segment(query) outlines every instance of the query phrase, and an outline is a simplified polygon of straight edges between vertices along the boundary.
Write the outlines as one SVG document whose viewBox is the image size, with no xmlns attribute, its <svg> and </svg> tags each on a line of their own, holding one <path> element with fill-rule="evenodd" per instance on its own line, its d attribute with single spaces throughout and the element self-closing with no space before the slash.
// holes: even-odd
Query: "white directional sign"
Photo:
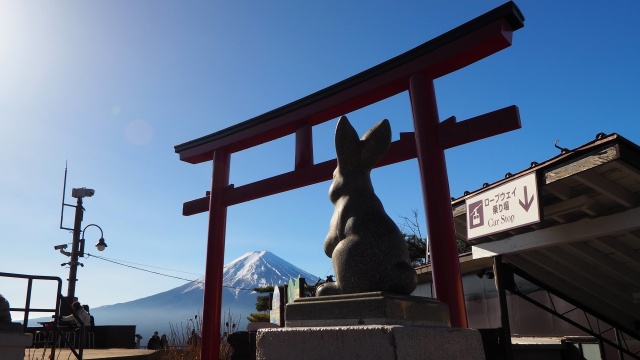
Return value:
<svg viewBox="0 0 640 360">
<path fill-rule="evenodd" d="M 481 193 L 466 200 L 467 222 L 467 238 L 471 239 L 539 222 L 540 218 L 539 201 L 537 188 L 536 173 L 532 173 Z"/>
</svg>

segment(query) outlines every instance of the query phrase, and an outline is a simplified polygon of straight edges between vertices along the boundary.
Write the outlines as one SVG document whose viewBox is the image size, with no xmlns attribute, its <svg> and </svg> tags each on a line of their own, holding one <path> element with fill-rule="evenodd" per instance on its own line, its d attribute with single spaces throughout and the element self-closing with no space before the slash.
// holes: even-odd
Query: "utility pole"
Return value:
<svg viewBox="0 0 640 360">
<path fill-rule="evenodd" d="M 71 251 L 67 253 L 64 249 L 68 246 L 65 244 L 55 246 L 54 249 L 71 258 L 68 263 L 62 263 L 63 266 L 68 264 L 70 268 L 68 282 L 67 300 L 71 305 L 75 300 L 75 293 L 77 278 L 77 267 L 82 264 L 78 261 L 80 257 L 84 257 L 84 239 L 81 239 L 83 214 L 84 210 L 83 205 L 83 198 L 93 196 L 96 190 L 85 188 L 72 188 L 72 197 L 77 199 L 77 205 L 64 204 L 64 189 L 63 192 L 63 197 L 61 219 L 60 228 L 66 230 L 72 231 L 73 235 Z M 75 217 L 73 229 L 63 227 L 64 206 L 75 207 Z M 68 310 L 65 306 L 60 308 L 64 315 L 68 315 Z M 101 240 L 103 246 L 101 252 L 106 246 L 106 244 L 101 236 Z M 65 188 L 66 186 L 66 168 L 65 170 Z M 100 228 L 101 234 L 102 236 L 102 231 Z"/>
<path fill-rule="evenodd" d="M 69 273 L 68 283 L 67 300 L 72 304 L 75 300 L 75 291 L 77 279 L 77 267 L 79 263 L 80 243 L 81 224 L 83 219 L 83 210 L 84 212 L 82 197 L 78 197 L 75 212 L 75 216 L 73 232 L 73 236 L 71 254 L 71 259 L 69 263 L 70 268 Z"/>
<path fill-rule="evenodd" d="M 70 262 L 61 264 L 62 266 L 69 265 L 68 289 L 66 298 L 69 304 L 72 304 L 76 299 L 75 295 L 78 265 L 84 266 L 78 261 L 80 257 L 84 257 L 84 247 L 85 245 L 84 232 L 87 228 L 93 226 L 99 229 L 101 235 L 96 247 L 99 251 L 103 251 L 107 246 L 104 238 L 102 229 L 97 224 L 89 224 L 82 230 L 82 224 L 84 208 L 83 207 L 83 198 L 87 197 L 91 197 L 95 194 L 95 190 L 84 187 L 82 188 L 72 188 L 72 197 L 77 199 L 77 205 L 66 204 L 65 200 L 67 173 L 67 169 L 65 165 L 65 170 L 60 221 L 60 229 L 70 231 L 73 233 L 71 252 L 64 251 L 68 245 L 64 244 L 54 246 L 54 250 L 58 250 L 64 255 L 70 257 Z M 73 229 L 69 228 L 63 226 L 64 212 L 65 206 L 71 207 L 75 207 L 75 216 Z M 67 307 L 61 306 L 60 309 L 63 315 L 69 315 L 71 310 Z"/>
</svg>

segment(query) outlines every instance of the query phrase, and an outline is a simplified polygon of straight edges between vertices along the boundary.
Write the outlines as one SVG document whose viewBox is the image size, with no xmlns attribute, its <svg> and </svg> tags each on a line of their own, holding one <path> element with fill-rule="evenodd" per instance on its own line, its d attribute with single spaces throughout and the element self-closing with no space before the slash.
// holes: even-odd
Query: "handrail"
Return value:
<svg viewBox="0 0 640 360">
<path fill-rule="evenodd" d="M 56 318 L 59 316 L 58 307 L 52 309 L 48 308 L 42 309 L 31 309 L 30 307 L 32 286 L 34 280 L 42 280 L 57 281 L 58 285 L 56 294 L 61 294 L 62 285 L 62 281 L 60 277 L 34 275 L 18 274 L 0 272 L 0 277 L 18 278 L 27 279 L 28 281 L 26 298 L 25 303 L 25 308 L 20 308 L 10 307 L 10 311 L 24 312 L 23 325 L 23 331 L 27 332 L 28 317 L 30 312 L 55 312 Z"/>
<path fill-rule="evenodd" d="M 598 312 L 563 294 L 547 286 L 542 282 L 536 279 L 526 272 L 511 263 L 504 264 L 505 275 L 508 275 L 510 280 L 506 282 L 505 286 L 506 290 L 535 306 L 559 318 L 586 333 L 596 338 L 601 343 L 605 343 L 622 353 L 635 359 L 640 360 L 640 356 L 637 351 L 634 353 L 625 342 L 626 347 L 621 344 L 618 338 L 620 330 L 626 335 L 636 340 L 640 340 L 640 337 L 635 333 L 621 326 L 616 322 L 607 318 Z M 571 305 L 575 308 L 562 314 L 558 312 L 550 295 L 548 298 L 551 302 L 551 306 L 542 303 L 531 297 L 527 296 L 532 292 L 522 293 L 513 279 L 514 274 L 538 287 L 536 290 L 541 290 L 553 295 Z M 573 310 L 578 310 L 583 313 L 589 326 L 586 326 L 564 315 Z M 615 341 L 604 336 L 603 334 L 611 330 L 614 331 L 616 337 Z M 589 320 L 589 316 L 597 321 L 597 329 L 594 329 Z M 600 323 L 605 324 L 609 326 L 605 331 L 600 328 Z"/>
<path fill-rule="evenodd" d="M 30 312 L 53 312 L 53 326 L 54 338 L 51 347 L 51 358 L 55 358 L 55 351 L 58 338 L 62 339 L 78 360 L 82 360 L 84 343 L 85 325 L 81 320 L 74 312 L 67 298 L 63 296 L 61 292 L 62 286 L 62 279 L 58 277 L 48 276 L 19 274 L 0 272 L 0 277 L 27 279 L 27 291 L 24 308 L 10 306 L 9 311 L 24 312 L 23 323 L 23 333 L 28 332 L 28 320 Z M 54 308 L 31 308 L 31 296 L 34 280 L 57 281 L 56 299 Z M 60 311 L 63 306 L 73 315 L 80 327 L 80 335 L 78 352 L 74 347 L 69 340 L 62 332 L 59 326 Z"/>
</svg>

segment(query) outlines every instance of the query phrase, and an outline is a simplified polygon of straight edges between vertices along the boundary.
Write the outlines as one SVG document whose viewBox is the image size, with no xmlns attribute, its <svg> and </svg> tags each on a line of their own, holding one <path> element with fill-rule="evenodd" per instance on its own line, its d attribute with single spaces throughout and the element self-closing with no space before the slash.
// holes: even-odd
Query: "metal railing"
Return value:
<svg viewBox="0 0 640 360">
<path fill-rule="evenodd" d="M 51 358 L 55 358 L 56 344 L 63 343 L 68 347 L 78 360 L 82 360 L 84 343 L 85 326 L 81 320 L 74 312 L 67 298 L 63 296 L 61 292 L 62 286 L 62 281 L 60 277 L 18 274 L 0 272 L 0 277 L 24 279 L 27 280 L 27 287 L 25 303 L 23 308 L 17 307 L 10 307 L 9 311 L 24 313 L 23 320 L 23 332 L 28 333 L 28 324 L 29 314 L 33 312 L 53 313 L 53 333 L 51 341 Z M 31 308 L 31 298 L 34 280 L 47 281 L 53 281 L 57 282 L 55 306 L 52 308 Z M 78 350 L 70 340 L 64 333 L 59 326 L 60 311 L 62 307 L 69 311 L 80 325 Z"/>
<path fill-rule="evenodd" d="M 525 300 L 531 304 L 561 319 L 593 337 L 598 340 L 601 344 L 606 344 L 617 350 L 620 358 L 627 357 L 640 360 L 640 351 L 631 349 L 631 346 L 627 343 L 626 339 L 633 339 L 640 342 L 640 337 L 617 324 L 596 311 L 563 294 L 553 290 L 524 271 L 511 264 L 505 264 L 504 268 L 506 275 L 511 279 L 507 283 L 505 288 L 513 294 Z M 520 290 L 513 278 L 514 274 L 536 286 L 535 289 L 524 292 Z M 560 312 L 559 307 L 555 305 L 554 297 L 563 301 L 567 304 L 571 305 L 571 309 Z M 550 305 L 545 304 L 530 295 L 540 291 L 546 293 L 546 299 Z M 583 324 L 568 316 L 571 312 L 582 313 Z M 601 354 L 603 350 L 601 346 Z"/>
</svg>

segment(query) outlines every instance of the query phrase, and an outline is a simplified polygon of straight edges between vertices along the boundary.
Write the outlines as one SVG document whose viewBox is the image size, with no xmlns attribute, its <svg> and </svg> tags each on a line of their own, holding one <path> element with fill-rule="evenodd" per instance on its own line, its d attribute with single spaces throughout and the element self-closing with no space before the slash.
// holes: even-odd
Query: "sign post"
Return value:
<svg viewBox="0 0 640 360">
<path fill-rule="evenodd" d="M 535 223 L 540 222 L 540 214 L 538 190 L 535 171 L 527 175 L 481 193 L 466 200 L 465 204 L 467 213 L 467 238 L 472 239 Z"/>
</svg>

